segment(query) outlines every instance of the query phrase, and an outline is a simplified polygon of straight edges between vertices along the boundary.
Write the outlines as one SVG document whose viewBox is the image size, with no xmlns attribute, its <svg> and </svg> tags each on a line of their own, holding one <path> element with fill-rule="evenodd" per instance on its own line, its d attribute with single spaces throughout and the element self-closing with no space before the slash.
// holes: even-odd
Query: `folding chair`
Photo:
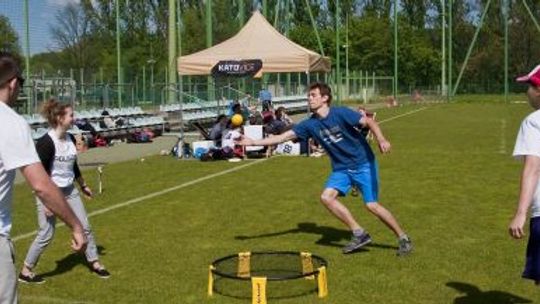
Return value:
<svg viewBox="0 0 540 304">
<path fill-rule="evenodd" d="M 200 134 L 204 139 L 205 140 L 212 140 L 209 135 L 208 131 L 198 122 L 192 122 L 191 124 Z"/>
</svg>

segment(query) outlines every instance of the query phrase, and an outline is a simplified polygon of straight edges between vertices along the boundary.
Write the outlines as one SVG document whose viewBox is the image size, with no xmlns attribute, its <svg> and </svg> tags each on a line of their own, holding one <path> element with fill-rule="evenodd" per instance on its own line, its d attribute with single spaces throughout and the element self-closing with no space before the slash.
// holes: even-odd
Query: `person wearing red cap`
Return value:
<svg viewBox="0 0 540 304">
<path fill-rule="evenodd" d="M 512 237 L 516 239 L 520 239 L 524 237 L 524 227 L 529 209 L 531 210 L 529 238 L 526 253 L 526 261 L 522 277 L 533 280 L 537 286 L 540 286 L 540 189 L 539 185 L 540 167 L 540 64 L 529 73 L 530 74 L 515 79 L 519 82 L 526 83 L 529 85 L 527 92 L 529 104 L 536 110 L 524 119 L 522 123 L 516 140 L 516 144 L 513 152 L 513 156 L 524 161 L 524 165 L 522 170 L 519 200 L 516 212 L 509 226 L 509 232 Z"/>
</svg>

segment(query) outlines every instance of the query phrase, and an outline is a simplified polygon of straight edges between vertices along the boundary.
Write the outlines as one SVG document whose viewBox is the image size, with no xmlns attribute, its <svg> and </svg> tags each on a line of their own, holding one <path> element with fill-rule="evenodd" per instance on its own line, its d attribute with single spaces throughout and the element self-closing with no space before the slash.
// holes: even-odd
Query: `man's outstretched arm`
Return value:
<svg viewBox="0 0 540 304">
<path fill-rule="evenodd" d="M 239 145 L 246 146 L 267 146 L 274 145 L 297 138 L 297 137 L 293 130 L 288 130 L 282 134 L 258 140 L 254 140 L 250 138 L 243 136 L 241 140 L 235 142 Z"/>
</svg>

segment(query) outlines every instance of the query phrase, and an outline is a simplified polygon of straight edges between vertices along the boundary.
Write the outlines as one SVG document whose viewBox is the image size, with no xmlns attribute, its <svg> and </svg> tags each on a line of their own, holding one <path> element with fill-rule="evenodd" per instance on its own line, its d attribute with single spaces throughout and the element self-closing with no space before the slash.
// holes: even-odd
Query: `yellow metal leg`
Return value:
<svg viewBox="0 0 540 304">
<path fill-rule="evenodd" d="M 323 266 L 318 269 L 319 270 L 318 279 L 318 294 L 319 298 L 322 298 L 327 296 L 328 294 L 327 281 L 327 277 L 326 268 L 327 267 Z"/>
<path fill-rule="evenodd" d="M 267 280 L 266 277 L 254 277 L 251 279 L 252 285 L 252 304 L 267 304 L 266 297 L 266 284 Z"/>
</svg>

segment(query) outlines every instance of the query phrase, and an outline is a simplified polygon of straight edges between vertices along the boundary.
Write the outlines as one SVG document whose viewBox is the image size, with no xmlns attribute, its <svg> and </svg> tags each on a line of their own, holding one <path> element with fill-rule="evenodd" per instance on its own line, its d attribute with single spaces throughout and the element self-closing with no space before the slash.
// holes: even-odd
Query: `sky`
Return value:
<svg viewBox="0 0 540 304">
<path fill-rule="evenodd" d="M 54 44 L 51 37 L 50 30 L 50 25 L 54 24 L 56 13 L 69 3 L 79 3 L 80 0 L 29 0 L 29 16 L 30 38 L 30 52 L 32 55 L 54 49 Z M 7 16 L 19 37 L 19 42 L 24 51 L 25 50 L 24 11 L 24 0 L 0 0 L 0 15 Z"/>
</svg>

